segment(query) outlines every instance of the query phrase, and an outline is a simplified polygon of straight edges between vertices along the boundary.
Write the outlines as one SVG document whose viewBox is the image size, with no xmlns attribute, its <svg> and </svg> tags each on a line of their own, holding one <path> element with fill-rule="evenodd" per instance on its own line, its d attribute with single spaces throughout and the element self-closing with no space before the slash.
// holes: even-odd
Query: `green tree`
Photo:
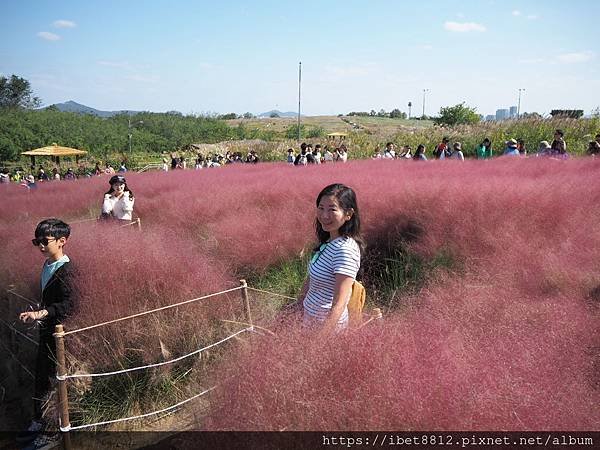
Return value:
<svg viewBox="0 0 600 450">
<path fill-rule="evenodd" d="M 535 112 L 528 113 L 526 112 L 521 114 L 521 118 L 526 119 L 542 119 L 543 117 L 539 113 Z"/>
<path fill-rule="evenodd" d="M 406 119 L 406 113 L 402 112 L 397 108 L 391 111 L 389 115 L 391 119 L 392 118 L 395 118 Z"/>
<path fill-rule="evenodd" d="M 14 74 L 9 78 L 0 75 L 0 108 L 25 108 L 30 109 L 38 107 L 41 105 L 41 98 L 34 96 L 29 81 Z"/>
<path fill-rule="evenodd" d="M 285 136 L 289 139 L 297 139 L 298 137 L 298 126 L 299 125 L 295 124 L 286 128 L 285 132 Z M 301 124 L 300 127 L 300 132 L 301 136 L 305 136 L 305 125 Z"/>
<path fill-rule="evenodd" d="M 271 112 L 269 116 L 271 118 L 278 118 L 281 116 L 276 112 Z"/>
<path fill-rule="evenodd" d="M 440 110 L 440 116 L 434 119 L 436 124 L 443 124 L 451 126 L 463 124 L 474 124 L 480 122 L 480 117 L 475 108 L 467 107 L 464 102 L 454 106 L 442 107 Z"/>
<path fill-rule="evenodd" d="M 309 129 L 306 134 L 306 137 L 311 138 L 319 138 L 324 136 L 326 132 L 326 130 L 321 126 L 317 126 Z"/>
<path fill-rule="evenodd" d="M 577 119 L 582 117 L 585 111 L 581 110 L 569 110 L 555 109 L 557 110 L 552 110 L 550 113 L 552 117 L 573 118 Z"/>
<path fill-rule="evenodd" d="M 247 112 L 243 114 L 243 118 L 246 119 L 253 119 L 254 117 L 253 113 Z"/>
</svg>

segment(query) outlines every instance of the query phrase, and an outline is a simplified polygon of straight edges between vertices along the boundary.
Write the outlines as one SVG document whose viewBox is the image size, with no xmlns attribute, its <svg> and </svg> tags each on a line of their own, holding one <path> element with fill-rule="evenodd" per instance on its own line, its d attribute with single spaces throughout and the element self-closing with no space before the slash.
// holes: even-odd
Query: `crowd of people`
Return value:
<svg viewBox="0 0 600 450">
<path fill-rule="evenodd" d="M 346 162 L 348 158 L 348 151 L 346 145 L 342 144 L 338 147 L 333 148 L 333 152 L 326 144 L 323 148 L 320 144 L 315 144 L 314 149 L 312 144 L 303 142 L 300 146 L 300 150 L 297 155 L 292 147 L 287 150 L 287 163 L 291 165 L 300 166 L 311 164 L 319 164 L 335 162 Z"/>
<path fill-rule="evenodd" d="M 30 189 L 37 189 L 37 182 L 45 182 L 65 180 L 70 181 L 80 178 L 89 178 L 93 176 L 110 175 L 127 172 L 124 160 L 120 165 L 117 172 L 110 163 L 106 163 L 105 167 L 101 167 L 98 161 L 92 171 L 83 164 L 79 165 L 76 170 L 70 167 L 63 171 L 57 165 L 47 172 L 41 164 L 36 170 L 36 165 L 31 165 L 28 172 L 21 167 L 17 167 L 11 171 L 5 167 L 0 170 L 0 184 L 7 184 L 13 182 Z"/>
<path fill-rule="evenodd" d="M 376 150 L 372 159 L 400 159 L 427 160 L 425 145 L 420 144 L 413 154 L 411 146 L 404 146 L 397 152 L 394 142 L 388 142 L 382 150 Z M 554 133 L 552 143 L 545 140 L 540 142 L 533 156 L 538 157 L 548 157 L 558 159 L 568 159 L 567 145 L 564 138 L 564 132 L 558 128 Z M 464 161 L 465 158 L 461 142 L 455 142 L 451 144 L 449 137 L 443 137 L 440 143 L 435 146 L 432 151 L 432 158 L 437 160 L 444 159 L 454 159 Z M 528 157 L 528 151 L 524 140 L 512 138 L 504 142 L 504 146 L 497 156 L 507 156 Z M 493 146 L 490 138 L 486 138 L 473 150 L 477 159 L 488 159 L 494 156 Z M 596 134 L 594 142 L 590 140 L 586 153 L 591 156 L 600 155 L 600 134 Z"/>
<path fill-rule="evenodd" d="M 230 164 L 242 164 L 240 163 L 256 164 L 260 162 L 260 158 L 255 150 L 250 150 L 244 158 L 242 152 L 235 152 L 227 151 L 225 155 L 219 153 L 209 154 L 205 156 L 201 153 L 197 153 L 196 157 L 193 159 L 195 171 L 205 168 L 212 168 Z M 166 155 L 162 160 L 162 170 L 166 172 L 170 170 L 184 170 L 188 168 L 188 161 L 184 155 L 178 155 L 176 151 L 170 154 L 170 162 Z"/>
<path fill-rule="evenodd" d="M 108 162 L 102 168 L 99 161 L 91 170 L 81 163 L 75 171 L 72 167 L 62 172 L 58 166 L 47 172 L 41 164 L 38 168 L 32 165 L 27 172 L 20 167 L 11 171 L 6 168 L 0 169 L 0 184 L 13 182 L 18 183 L 30 189 L 35 189 L 38 183 L 57 180 L 73 180 L 83 177 L 120 174 L 127 172 L 126 161 L 122 161 L 117 170 Z M 569 155 L 563 131 L 557 128 L 550 143 L 546 140 L 541 141 L 533 153 L 529 153 L 524 139 L 510 139 L 504 142 L 502 148 L 496 152 L 490 139 L 486 138 L 474 148 L 475 159 L 489 159 L 496 156 L 547 157 L 558 159 L 568 159 Z M 334 147 L 324 146 L 303 142 L 297 152 L 292 148 L 287 149 L 286 162 L 291 165 L 299 166 L 337 162 L 346 162 L 348 158 L 348 150 L 345 144 Z M 212 168 L 232 164 L 258 164 L 261 160 L 256 150 L 249 150 L 245 157 L 241 152 L 227 151 L 225 155 L 218 153 L 204 155 L 199 152 L 193 160 L 194 169 Z M 418 161 L 428 161 L 426 145 L 420 143 L 414 151 L 408 144 L 398 148 L 394 142 L 389 142 L 381 149 L 376 149 L 371 159 L 410 159 Z M 430 159 L 454 159 L 464 161 L 463 144 L 458 141 L 451 143 L 449 137 L 444 137 L 431 151 Z M 162 160 L 162 171 L 190 169 L 187 158 L 174 152 L 169 155 L 170 160 L 165 156 Z M 589 142 L 586 153 L 591 156 L 600 155 L 600 133 L 595 135 L 595 140 Z"/>
</svg>

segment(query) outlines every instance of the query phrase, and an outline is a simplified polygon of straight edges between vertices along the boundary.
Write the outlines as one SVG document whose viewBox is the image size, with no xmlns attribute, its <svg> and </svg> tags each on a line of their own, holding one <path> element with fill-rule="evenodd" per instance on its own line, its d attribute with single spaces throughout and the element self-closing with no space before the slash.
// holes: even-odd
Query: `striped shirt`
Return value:
<svg viewBox="0 0 600 450">
<path fill-rule="evenodd" d="M 305 323 L 310 323 L 315 321 L 322 322 L 327 319 L 332 310 L 335 285 L 335 274 L 342 274 L 355 279 L 360 266 L 360 249 L 354 238 L 341 236 L 322 246 L 320 251 L 313 259 L 309 265 L 309 288 L 303 302 Z M 345 308 L 338 322 L 338 326 L 345 327 L 348 321 L 348 312 L 347 305 L 350 295 L 345 300 Z"/>
</svg>

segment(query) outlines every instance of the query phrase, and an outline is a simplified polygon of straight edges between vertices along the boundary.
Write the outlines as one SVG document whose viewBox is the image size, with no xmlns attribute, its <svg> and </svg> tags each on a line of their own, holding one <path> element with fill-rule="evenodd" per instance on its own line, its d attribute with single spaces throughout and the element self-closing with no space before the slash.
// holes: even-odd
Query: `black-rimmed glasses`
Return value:
<svg viewBox="0 0 600 450">
<path fill-rule="evenodd" d="M 51 238 L 44 237 L 40 238 L 36 238 L 32 239 L 32 244 L 37 247 L 38 246 L 40 245 L 47 246 L 49 243 L 50 242 L 58 240 L 55 238 Z"/>
</svg>

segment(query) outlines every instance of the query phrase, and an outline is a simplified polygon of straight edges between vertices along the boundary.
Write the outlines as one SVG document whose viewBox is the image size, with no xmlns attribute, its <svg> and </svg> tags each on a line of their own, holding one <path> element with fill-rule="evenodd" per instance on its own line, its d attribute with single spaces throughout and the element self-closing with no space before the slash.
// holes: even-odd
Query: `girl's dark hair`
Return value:
<svg viewBox="0 0 600 450">
<path fill-rule="evenodd" d="M 362 253 L 365 246 L 364 242 L 360 234 L 360 216 L 355 193 L 353 189 L 343 184 L 336 183 L 326 186 L 319 194 L 316 201 L 316 206 L 318 207 L 322 198 L 326 196 L 331 196 L 335 198 L 340 206 L 345 212 L 352 211 L 352 217 L 342 225 L 339 230 L 340 236 L 351 237 L 356 241 Z M 317 237 L 319 242 L 315 250 L 316 251 L 319 249 L 320 245 L 328 241 L 331 233 L 324 231 L 318 219 L 315 219 L 315 228 Z"/>
<path fill-rule="evenodd" d="M 124 183 L 125 187 L 124 191 L 129 193 L 130 198 L 132 199 L 134 198 L 134 194 L 133 193 L 128 187 L 126 182 Z M 114 191 L 112 184 L 110 188 L 105 194 L 106 195 L 111 195 Z"/>
<path fill-rule="evenodd" d="M 61 220 L 55 218 L 51 218 L 41 221 L 37 226 L 35 232 L 35 237 L 40 238 L 49 236 L 58 239 L 62 237 L 68 238 L 70 235 L 70 226 Z"/>
</svg>

